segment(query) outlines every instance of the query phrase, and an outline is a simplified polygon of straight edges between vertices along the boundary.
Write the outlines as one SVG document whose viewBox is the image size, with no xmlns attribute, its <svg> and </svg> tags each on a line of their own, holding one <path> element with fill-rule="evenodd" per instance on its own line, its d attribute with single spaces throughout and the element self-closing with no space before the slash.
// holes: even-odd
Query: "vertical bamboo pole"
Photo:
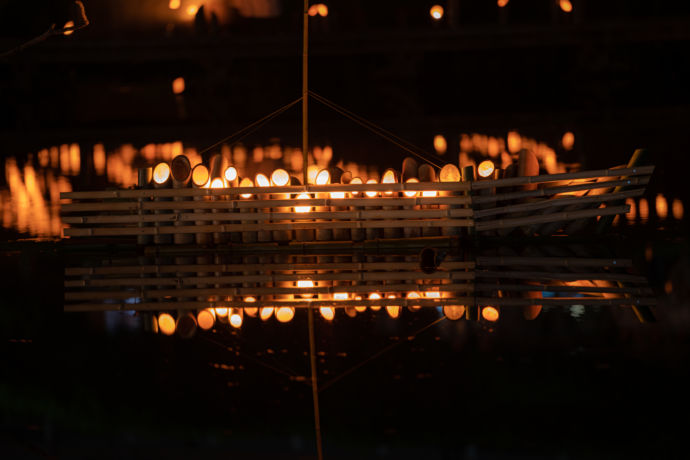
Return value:
<svg viewBox="0 0 690 460">
<path fill-rule="evenodd" d="M 171 173 L 173 184 L 173 188 L 186 188 L 191 178 L 191 164 L 187 156 L 183 155 L 177 155 L 171 162 Z M 173 242 L 176 244 L 192 244 L 194 241 L 194 235 L 191 233 L 177 233 L 173 235 Z M 174 210 L 178 218 L 173 225 L 176 226 L 186 226 L 189 224 L 180 220 L 180 216 L 184 213 L 188 212 L 188 210 Z M 188 197 L 174 197 L 172 201 L 182 201 L 191 200 Z"/>
<path fill-rule="evenodd" d="M 141 189 L 148 187 L 150 183 L 152 176 L 152 167 L 148 167 L 144 168 L 138 168 L 138 188 Z M 137 244 L 142 245 L 150 244 L 152 239 L 151 235 L 138 235 L 137 238 Z M 141 216 L 145 215 L 145 211 L 141 209 L 143 202 L 146 200 L 141 197 L 138 201 L 140 208 L 138 211 L 138 215 Z M 138 227 L 142 228 L 147 225 L 143 222 L 139 222 Z"/>
</svg>

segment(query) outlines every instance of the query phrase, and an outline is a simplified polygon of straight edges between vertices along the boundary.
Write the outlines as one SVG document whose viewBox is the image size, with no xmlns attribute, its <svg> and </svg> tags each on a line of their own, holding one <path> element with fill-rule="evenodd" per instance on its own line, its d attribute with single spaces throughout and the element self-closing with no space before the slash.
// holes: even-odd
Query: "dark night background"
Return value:
<svg viewBox="0 0 690 460">
<path fill-rule="evenodd" d="M 501 136 L 513 129 L 556 147 L 565 131 L 576 134 L 572 152 L 558 151 L 559 159 L 597 168 L 626 163 L 635 148 L 647 147 L 657 167 L 648 192 L 688 201 L 688 126 L 690 115 L 690 2 L 572 0 L 573 12 L 567 15 L 551 0 L 512 0 L 503 8 L 488 0 L 407 1 L 326 0 L 329 16 L 311 18 L 310 88 L 431 152 L 433 135 L 443 133 L 449 140 L 448 162 L 456 158 L 460 132 Z M 560 310 L 549 311 L 533 322 L 507 317 L 491 329 L 483 324 L 445 322 L 397 346 L 321 393 L 325 458 L 454 458 L 477 459 L 532 458 L 683 458 L 686 450 L 688 391 L 690 255 L 686 221 L 674 226 L 649 225 L 603 243 L 606 251 L 635 258 L 660 298 L 656 324 L 640 324 L 627 309 L 597 309 L 577 319 Z M 12 241 L 3 234 L 1 276 L 0 454 L 4 458 L 222 458 L 315 458 L 310 388 L 294 377 L 308 375 L 306 320 L 298 316 L 287 328 L 247 323 L 238 334 L 225 331 L 188 340 L 162 337 L 124 327 L 141 319 L 119 316 L 105 329 L 101 314 L 62 314 L 62 270 L 65 262 L 82 256 L 69 247 Z M 84 0 L 91 25 L 68 36 L 55 36 L 0 62 L 0 156 L 15 156 L 60 143 L 144 144 L 180 140 L 202 148 L 300 96 L 301 0 L 255 1 L 275 13 L 265 18 L 242 16 L 240 7 L 212 21 L 212 6 L 244 3 L 218 0 L 196 19 L 173 17 L 165 0 Z M 435 318 L 433 310 L 391 324 L 380 315 L 317 324 L 322 382 L 423 327 Z M 311 102 L 312 143 L 333 145 L 336 155 L 388 165 L 401 159 L 401 153 L 356 125 Z M 0 0 L 0 54 L 70 19 L 70 1 Z M 294 108 L 254 135 L 257 141 L 276 137 L 296 147 L 300 143 L 299 112 Z M 180 97 L 171 93 L 171 81 L 184 76 L 187 88 Z M 428 14 L 433 3 L 444 5 L 446 15 L 436 23 Z M 651 260 L 643 257 L 647 247 L 655 249 Z M 663 292 L 668 279 L 677 288 Z"/>
</svg>

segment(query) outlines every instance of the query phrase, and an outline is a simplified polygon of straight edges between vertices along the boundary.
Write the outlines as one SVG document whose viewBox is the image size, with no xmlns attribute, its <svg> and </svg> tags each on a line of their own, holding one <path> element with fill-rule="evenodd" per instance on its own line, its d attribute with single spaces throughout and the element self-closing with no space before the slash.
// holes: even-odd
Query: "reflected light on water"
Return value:
<svg viewBox="0 0 690 460">
<path fill-rule="evenodd" d="M 277 308 L 275 312 L 276 317 L 279 322 L 284 323 L 291 321 L 294 317 L 295 313 L 295 307 L 282 306 Z"/>
<path fill-rule="evenodd" d="M 161 313 L 158 317 L 158 327 L 160 332 L 165 335 L 169 335 L 169 336 L 174 334 L 176 329 L 176 323 L 174 319 L 170 314 L 166 313 Z"/>
<path fill-rule="evenodd" d="M 493 306 L 487 306 L 483 308 L 481 313 L 483 318 L 488 321 L 493 322 L 497 321 L 499 318 L 499 312 L 497 308 Z"/>
<path fill-rule="evenodd" d="M 643 198 L 639 200 L 638 209 L 640 219 L 644 221 L 645 219 L 646 221 L 649 217 L 649 205 L 647 199 Z"/>
<path fill-rule="evenodd" d="M 684 209 L 682 201 L 678 199 L 674 199 L 672 203 L 672 214 L 675 220 L 682 220 L 683 218 L 684 213 Z"/>
<path fill-rule="evenodd" d="M 656 215 L 661 219 L 665 219 L 668 215 L 668 203 L 666 199 L 663 194 L 659 194 L 656 196 L 655 203 Z"/>
<path fill-rule="evenodd" d="M 335 308 L 333 307 L 324 306 L 319 309 L 321 315 L 324 319 L 328 321 L 332 321 L 334 319 L 335 313 Z"/>
</svg>

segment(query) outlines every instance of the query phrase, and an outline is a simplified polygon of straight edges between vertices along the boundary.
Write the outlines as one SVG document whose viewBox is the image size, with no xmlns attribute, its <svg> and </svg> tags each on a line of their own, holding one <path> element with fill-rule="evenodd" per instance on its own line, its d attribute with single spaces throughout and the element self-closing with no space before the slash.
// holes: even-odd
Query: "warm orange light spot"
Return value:
<svg viewBox="0 0 690 460">
<path fill-rule="evenodd" d="M 226 307 L 215 307 L 215 314 L 220 317 L 224 317 L 228 315 L 228 308 Z"/>
<path fill-rule="evenodd" d="M 663 194 L 658 194 L 655 201 L 656 212 L 657 216 L 661 219 L 665 219 L 668 215 L 668 203 L 666 199 Z"/>
<path fill-rule="evenodd" d="M 671 280 L 667 280 L 665 283 L 664 288 L 665 293 L 670 295 L 673 290 L 673 284 Z"/>
<path fill-rule="evenodd" d="M 64 24 L 63 28 L 73 28 L 74 26 L 74 22 L 72 21 L 68 21 Z M 69 30 L 62 33 L 66 36 L 70 35 L 75 31 L 71 30 Z"/>
<path fill-rule="evenodd" d="M 355 306 L 355 310 L 360 313 L 366 311 L 366 306 Z M 362 296 L 358 296 L 355 296 L 355 300 L 362 300 Z"/>
<path fill-rule="evenodd" d="M 307 171 L 307 179 L 309 184 L 315 184 L 316 182 L 316 178 L 319 173 L 321 169 L 316 165 L 309 165 Z"/>
<path fill-rule="evenodd" d="M 416 292 L 417 291 L 412 291 L 407 294 L 407 299 L 420 299 L 421 297 L 420 293 Z M 412 310 L 416 310 L 414 311 L 421 309 L 421 305 L 411 305 L 408 307 Z"/>
<path fill-rule="evenodd" d="M 243 314 L 241 309 L 237 309 L 233 308 L 230 313 L 229 320 L 230 324 L 235 328 L 239 328 L 242 326 L 243 320 Z"/>
<path fill-rule="evenodd" d="M 369 197 L 376 197 L 378 194 L 378 192 L 372 191 L 368 191 L 364 193 Z M 376 179 L 370 179 L 365 183 L 370 184 L 374 184 L 378 183 Z"/>
<path fill-rule="evenodd" d="M 447 149 L 447 143 L 446 138 L 442 135 L 439 134 L 434 136 L 433 143 L 434 148 L 437 154 L 442 155 L 446 153 Z"/>
<path fill-rule="evenodd" d="M 436 197 L 438 193 L 437 191 L 422 191 L 422 197 Z"/>
<path fill-rule="evenodd" d="M 495 169 L 495 165 L 494 164 L 491 160 L 485 160 L 479 164 L 477 168 L 477 172 L 480 177 L 486 178 L 492 175 Z"/>
<path fill-rule="evenodd" d="M 198 187 L 203 187 L 209 180 L 209 172 L 207 167 L 202 164 L 198 164 L 193 168 L 192 173 L 192 184 Z"/>
<path fill-rule="evenodd" d="M 574 133 L 573 133 L 569 131 L 565 133 L 564 133 L 562 137 L 561 142 L 562 145 L 565 150 L 570 150 L 572 149 L 574 145 L 575 139 Z"/>
<path fill-rule="evenodd" d="M 282 306 L 284 307 L 278 307 L 275 313 L 277 318 L 279 322 L 284 323 L 291 321 L 294 317 L 295 313 L 295 307 Z"/>
<path fill-rule="evenodd" d="M 243 300 L 248 303 L 252 303 L 256 302 L 257 299 L 255 297 L 251 296 L 245 296 Z"/>
<path fill-rule="evenodd" d="M 431 17 L 435 20 L 439 20 L 443 17 L 444 13 L 444 10 L 442 6 L 438 5 L 433 5 L 435 6 L 432 6 L 429 13 Z"/>
<path fill-rule="evenodd" d="M 418 192 L 414 191 L 406 191 L 404 192 L 403 192 L 406 197 L 414 197 L 416 196 Z M 418 179 L 414 178 L 410 178 L 406 180 L 406 183 L 418 183 L 419 181 Z"/>
<path fill-rule="evenodd" d="M 157 164 L 154 168 L 153 173 L 153 180 L 158 184 L 162 184 L 169 180 L 170 174 L 170 167 L 166 162 L 162 162 Z"/>
<path fill-rule="evenodd" d="M 217 189 L 224 188 L 224 186 L 223 179 L 219 178 L 216 178 L 211 181 L 210 188 Z"/>
<path fill-rule="evenodd" d="M 678 199 L 674 199 L 672 203 L 672 211 L 673 217 L 677 220 L 682 220 L 683 218 L 684 213 L 684 209 L 682 201 Z"/>
<path fill-rule="evenodd" d="M 462 318 L 465 312 L 465 306 L 443 306 L 443 312 L 446 317 L 451 320 L 457 320 Z"/>
<path fill-rule="evenodd" d="M 389 169 L 385 171 L 382 178 L 381 183 L 387 184 L 391 184 L 396 183 L 396 176 L 395 171 Z M 389 196 L 393 194 L 393 192 L 389 191 L 384 194 Z"/>
<path fill-rule="evenodd" d="M 297 287 L 300 288 L 313 288 L 314 286 L 314 282 L 311 280 L 298 280 L 297 283 Z"/>
<path fill-rule="evenodd" d="M 230 166 L 225 170 L 224 175 L 226 181 L 231 182 L 237 179 L 238 175 L 236 167 Z"/>
<path fill-rule="evenodd" d="M 244 312 L 247 316 L 252 317 L 256 317 L 258 312 L 258 308 L 256 307 L 244 307 Z"/>
<path fill-rule="evenodd" d="M 105 174 L 106 160 L 106 155 L 105 150 L 103 144 L 95 144 L 93 151 L 93 163 L 96 174 L 101 175 Z"/>
<path fill-rule="evenodd" d="M 440 170 L 439 178 L 441 182 L 459 182 L 461 179 L 461 174 L 459 170 L 455 165 L 451 164 L 447 164 Z"/>
<path fill-rule="evenodd" d="M 272 316 L 274 312 L 274 308 L 272 307 L 262 307 L 259 312 L 260 319 L 264 321 L 268 319 Z"/>
<path fill-rule="evenodd" d="M 260 187 L 269 187 L 270 185 L 270 181 L 268 177 L 265 175 L 260 173 L 255 176 L 255 183 Z"/>
<path fill-rule="evenodd" d="M 509 131 L 507 138 L 508 148 L 509 152 L 513 153 L 517 153 L 521 149 L 522 145 L 522 140 L 520 134 L 515 131 Z"/>
<path fill-rule="evenodd" d="M 431 299 L 440 299 L 441 297 L 441 293 L 438 291 L 427 291 L 423 293 L 425 297 Z"/>
<path fill-rule="evenodd" d="M 482 309 L 482 317 L 486 320 L 492 322 L 496 322 L 499 318 L 499 312 L 497 308 L 492 306 L 487 306 Z"/>
<path fill-rule="evenodd" d="M 508 4 L 509 0 L 498 0 L 497 3 L 498 7 L 504 7 Z"/>
<path fill-rule="evenodd" d="M 383 297 L 380 294 L 376 293 L 371 293 L 368 298 L 370 300 L 379 300 Z M 380 310 L 382 306 L 378 305 L 373 305 L 375 306 L 370 306 L 371 310 L 376 311 Z"/>
<path fill-rule="evenodd" d="M 333 295 L 333 299 L 336 300 L 348 300 L 348 294 L 346 293 L 334 293 Z"/>
<path fill-rule="evenodd" d="M 190 16 L 195 16 L 198 11 L 198 6 L 196 5 L 189 5 L 186 10 L 186 13 Z"/>
<path fill-rule="evenodd" d="M 626 204 L 630 206 L 630 210 L 626 213 L 626 219 L 629 221 L 634 221 L 636 217 L 636 204 L 633 198 L 627 198 L 626 200 Z"/>
<path fill-rule="evenodd" d="M 324 4 L 317 4 L 317 10 L 319 15 L 323 17 L 329 16 L 328 15 L 328 7 Z"/>
<path fill-rule="evenodd" d="M 568 13 L 572 12 L 573 8 L 572 3 L 568 0 L 559 0 L 559 5 L 562 11 Z"/>
<path fill-rule="evenodd" d="M 271 183 L 275 186 L 285 186 L 289 184 L 290 180 L 290 175 L 286 170 L 282 169 L 276 169 L 271 175 Z"/>
<path fill-rule="evenodd" d="M 185 89 L 185 81 L 183 77 L 178 77 L 173 80 L 172 85 L 172 90 L 174 94 L 178 95 L 183 93 Z"/>
<path fill-rule="evenodd" d="M 649 216 L 649 206 L 648 201 L 644 198 L 643 198 L 639 200 L 638 208 L 639 216 L 641 220 L 647 220 Z"/>
<path fill-rule="evenodd" d="M 335 313 L 335 309 L 334 307 L 322 306 L 319 310 L 321 315 L 324 319 L 328 321 L 332 321 L 334 319 Z"/>
<path fill-rule="evenodd" d="M 399 317 L 400 313 L 401 307 L 396 305 L 387 305 L 386 307 L 386 311 L 388 315 L 392 318 L 396 318 Z M 386 297 L 389 299 L 394 299 L 397 297 L 393 294 L 390 294 Z"/>
<path fill-rule="evenodd" d="M 214 326 L 215 320 L 215 313 L 213 309 L 209 308 L 200 311 L 197 315 L 197 322 L 199 327 L 204 330 L 209 330 Z"/>
<path fill-rule="evenodd" d="M 169 3 L 169 9 L 174 10 L 179 9 L 181 5 L 181 0 L 170 0 Z"/>
<path fill-rule="evenodd" d="M 295 206 L 293 210 L 297 213 L 306 213 L 310 212 L 311 208 L 310 206 Z M 297 196 L 297 199 L 310 199 L 310 195 L 306 193 L 302 193 Z"/>
<path fill-rule="evenodd" d="M 240 183 L 240 187 L 253 187 L 254 185 L 253 181 L 249 178 L 243 178 L 241 182 Z M 252 194 L 248 193 L 249 194 L 242 194 L 240 195 L 241 197 L 246 199 L 251 198 Z"/>
<path fill-rule="evenodd" d="M 363 180 L 359 177 L 353 177 L 353 178 L 350 182 L 350 184 L 362 184 L 363 182 Z M 358 191 L 353 191 L 352 194 L 354 196 L 360 195 Z"/>
<path fill-rule="evenodd" d="M 323 169 L 317 173 L 315 180 L 316 185 L 325 185 L 330 183 L 330 174 L 328 170 Z"/>
<path fill-rule="evenodd" d="M 158 325 L 160 332 L 164 334 L 169 336 L 174 334 L 176 329 L 176 323 L 174 319 L 169 313 L 163 313 L 158 316 Z"/>
<path fill-rule="evenodd" d="M 344 199 L 346 194 L 344 193 L 346 192 L 330 192 L 330 197 L 333 199 Z"/>
</svg>

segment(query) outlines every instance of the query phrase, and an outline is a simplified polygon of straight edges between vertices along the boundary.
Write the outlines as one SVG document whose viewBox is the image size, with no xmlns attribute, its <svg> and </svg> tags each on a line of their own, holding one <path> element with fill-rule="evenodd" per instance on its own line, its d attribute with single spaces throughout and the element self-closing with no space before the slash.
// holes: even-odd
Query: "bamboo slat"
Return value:
<svg viewBox="0 0 690 460">
<path fill-rule="evenodd" d="M 539 223 L 555 222 L 559 221 L 568 220 L 580 219 L 598 216 L 602 216 L 628 213 L 630 208 L 628 205 L 608 208 L 598 208 L 591 210 L 584 210 L 568 212 L 560 212 L 551 214 L 509 219 L 500 219 L 489 221 L 475 223 L 475 231 L 481 231 L 508 228 Z"/>
<path fill-rule="evenodd" d="M 588 258 L 579 258 L 573 257 L 569 258 L 555 257 L 520 257 L 516 256 L 508 257 L 504 256 L 494 257 L 479 256 L 476 260 L 476 267 L 493 266 L 518 265 L 523 266 L 548 266 L 571 267 L 608 267 L 627 268 L 632 267 L 632 261 L 629 259 Z"/>
</svg>

